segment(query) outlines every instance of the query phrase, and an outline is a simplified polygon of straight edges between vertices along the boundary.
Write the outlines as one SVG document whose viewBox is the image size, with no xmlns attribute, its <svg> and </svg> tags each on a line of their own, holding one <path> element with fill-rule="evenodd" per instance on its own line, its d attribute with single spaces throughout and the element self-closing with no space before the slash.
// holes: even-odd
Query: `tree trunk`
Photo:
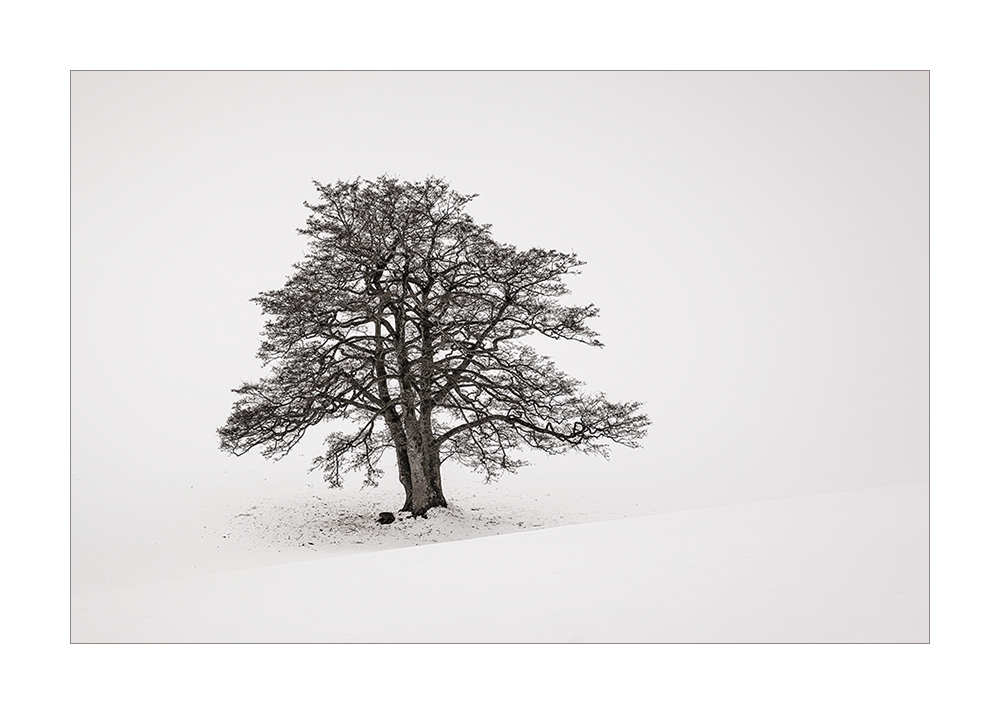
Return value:
<svg viewBox="0 0 1000 714">
<path fill-rule="evenodd" d="M 404 441 L 402 447 L 396 445 L 396 451 L 398 472 L 400 481 L 404 487 L 405 495 L 405 501 L 403 506 L 400 510 L 406 512 L 412 512 L 412 487 L 409 461 Z"/>
<path fill-rule="evenodd" d="M 410 510 L 413 517 L 424 516 L 431 506 L 430 492 L 427 474 L 424 465 L 424 455 L 416 433 L 415 420 L 407 419 L 406 430 L 407 453 L 409 466 L 411 488 L 409 496 Z"/>
<path fill-rule="evenodd" d="M 439 448 L 431 444 L 426 451 L 426 461 L 429 475 L 428 478 L 434 501 L 435 506 L 447 507 L 447 503 L 442 491 L 441 480 L 441 468 Z"/>
<path fill-rule="evenodd" d="M 430 508 L 448 506 L 441 488 L 439 455 L 431 439 L 420 439 L 417 420 L 408 414 L 405 423 L 407 453 L 411 488 L 408 494 L 409 511 L 413 517 L 424 516 Z"/>
<path fill-rule="evenodd" d="M 407 442 L 405 434 L 405 429 L 403 421 L 392 407 L 386 412 L 385 420 L 391 435 L 396 454 L 399 479 L 404 488 L 405 494 L 405 501 L 401 511 L 411 511 L 412 507 L 411 494 L 412 489 L 410 465 L 409 463 Z"/>
<path fill-rule="evenodd" d="M 400 511 L 409 512 L 415 516 L 422 515 L 431 507 L 447 507 L 441 483 L 441 468 L 439 448 L 433 446 L 428 453 L 421 443 L 413 443 L 413 449 L 419 462 L 422 474 L 419 480 L 418 490 L 422 493 L 417 499 L 419 503 L 415 509 L 413 474 L 415 464 L 411 465 L 409 441 L 401 433 L 402 443 L 396 447 L 397 464 L 399 479 L 405 490 L 405 502 Z"/>
</svg>

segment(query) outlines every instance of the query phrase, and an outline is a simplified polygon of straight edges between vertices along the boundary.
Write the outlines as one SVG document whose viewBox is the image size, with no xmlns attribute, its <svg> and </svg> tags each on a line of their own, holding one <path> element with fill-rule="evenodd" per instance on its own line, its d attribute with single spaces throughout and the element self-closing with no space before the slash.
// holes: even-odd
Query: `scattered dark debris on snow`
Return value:
<svg viewBox="0 0 1000 714">
<path fill-rule="evenodd" d="M 215 530 L 215 538 L 224 537 L 227 542 L 240 549 L 268 550 L 307 545 L 321 553 L 336 555 L 482 537 L 589 521 L 583 514 L 568 515 L 561 509 L 557 514 L 553 504 L 526 503 L 526 499 L 497 499 L 481 500 L 470 488 L 470 493 L 453 498 L 448 508 L 433 508 L 422 518 L 405 518 L 392 512 L 378 510 L 384 507 L 384 496 L 370 491 L 340 492 L 327 500 L 311 495 L 270 498 L 233 508 L 227 524 Z"/>
</svg>

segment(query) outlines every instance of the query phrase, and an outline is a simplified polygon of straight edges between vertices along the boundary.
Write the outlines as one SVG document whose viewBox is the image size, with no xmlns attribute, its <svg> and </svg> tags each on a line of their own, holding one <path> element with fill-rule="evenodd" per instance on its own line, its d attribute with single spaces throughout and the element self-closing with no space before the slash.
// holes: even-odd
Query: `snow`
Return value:
<svg viewBox="0 0 1000 714">
<path fill-rule="evenodd" d="M 151 583 L 205 573 L 486 536 L 606 519 L 615 516 L 614 510 L 588 508 L 577 499 L 548 498 L 546 490 L 516 478 L 487 485 L 471 473 L 450 473 L 445 489 L 451 507 L 431 511 L 427 519 L 412 519 L 398 513 L 396 522 L 381 526 L 376 519 L 380 512 L 397 510 L 405 498 L 400 483 L 388 479 L 377 488 L 358 488 L 359 478 L 340 489 L 330 489 L 299 478 L 268 482 L 245 482 L 216 493 L 196 488 L 187 489 L 186 499 L 166 491 L 144 502 L 119 505 L 110 500 L 75 507 L 73 523 L 73 593 Z"/>
<path fill-rule="evenodd" d="M 430 519 L 398 521 L 384 526 L 320 506 L 304 517 L 314 556 L 323 548 L 349 554 L 77 594 L 73 597 L 73 642 L 928 642 L 928 486 L 908 484 L 845 492 L 821 494 L 477 538 L 481 534 L 517 528 L 517 524 L 482 515 L 474 506 L 432 511 Z M 234 521 L 233 537 L 248 539 L 270 533 L 272 544 L 288 541 L 291 531 L 277 527 L 287 513 L 274 504 Z M 337 521 L 340 535 L 327 534 Z M 418 547 L 400 547 L 414 539 Z"/>
</svg>

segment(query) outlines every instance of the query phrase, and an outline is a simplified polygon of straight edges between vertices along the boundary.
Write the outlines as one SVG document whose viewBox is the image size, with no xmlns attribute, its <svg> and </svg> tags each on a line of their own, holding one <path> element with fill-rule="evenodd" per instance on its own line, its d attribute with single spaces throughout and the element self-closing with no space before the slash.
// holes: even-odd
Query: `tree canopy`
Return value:
<svg viewBox="0 0 1000 714">
<path fill-rule="evenodd" d="M 447 505 L 441 486 L 441 464 L 449 459 L 494 478 L 525 464 L 517 455 L 525 447 L 558 454 L 572 450 L 607 455 L 611 442 L 637 448 L 649 423 L 637 402 L 612 403 L 601 393 L 584 393 L 582 383 L 558 370 L 552 361 L 520 340 L 530 334 L 602 347 L 588 320 L 598 315 L 596 306 L 566 306 L 559 300 L 569 292 L 563 280 L 584 264 L 576 255 L 541 249 L 520 250 L 493 240 L 490 224 L 477 224 L 465 210 L 476 195 L 461 195 L 437 177 L 411 183 L 383 176 L 375 181 L 360 180 L 315 185 L 320 197 L 300 233 L 310 237 L 307 253 L 282 288 L 261 293 L 254 300 L 268 317 L 258 355 L 269 368 L 268 376 L 234 390 L 239 396 L 225 425 L 218 430 L 222 449 L 239 455 L 259 446 L 266 457 L 279 458 L 290 451 L 312 427 L 328 421 L 342 429 L 327 436 L 327 451 L 313 462 L 332 486 L 340 486 L 346 470 L 361 470 L 370 484 L 382 477 L 381 456 L 392 449 L 406 497 L 402 510 L 423 516 L 429 508 Z"/>
</svg>

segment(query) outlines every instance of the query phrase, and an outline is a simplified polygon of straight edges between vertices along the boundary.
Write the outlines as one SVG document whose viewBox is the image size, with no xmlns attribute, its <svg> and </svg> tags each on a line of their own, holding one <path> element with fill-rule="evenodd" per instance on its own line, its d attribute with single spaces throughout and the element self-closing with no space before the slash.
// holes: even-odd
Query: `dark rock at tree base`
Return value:
<svg viewBox="0 0 1000 714">
<path fill-rule="evenodd" d="M 381 512 L 378 517 L 378 522 L 381 524 L 389 524 L 395 521 L 395 517 L 393 513 L 389 512 Z"/>
</svg>

